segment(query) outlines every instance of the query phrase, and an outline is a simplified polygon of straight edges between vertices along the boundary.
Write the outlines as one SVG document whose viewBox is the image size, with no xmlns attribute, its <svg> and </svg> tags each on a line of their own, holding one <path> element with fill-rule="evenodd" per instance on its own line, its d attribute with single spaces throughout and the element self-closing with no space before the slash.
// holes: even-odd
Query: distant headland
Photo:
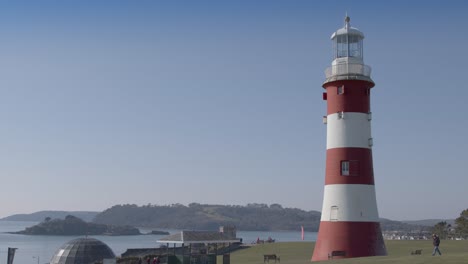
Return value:
<svg viewBox="0 0 468 264">
<path fill-rule="evenodd" d="M 71 215 L 79 218 L 87 222 L 92 222 L 95 216 L 101 212 L 95 211 L 70 211 L 48 210 L 40 211 L 28 214 L 16 214 L 5 217 L 0 219 L 2 221 L 23 221 L 36 222 L 40 222 L 47 218 L 56 219 L 65 219 L 66 216 Z"/>
<path fill-rule="evenodd" d="M 42 222 L 36 225 L 29 227 L 24 230 L 10 233 L 14 234 L 35 235 L 61 235 L 65 236 L 78 235 L 108 235 L 113 236 L 136 235 L 141 235 L 139 229 L 128 225 L 120 226 L 92 223 L 86 222 L 79 218 L 68 214 L 64 219 L 52 219 L 49 217 L 45 218 Z"/>
</svg>

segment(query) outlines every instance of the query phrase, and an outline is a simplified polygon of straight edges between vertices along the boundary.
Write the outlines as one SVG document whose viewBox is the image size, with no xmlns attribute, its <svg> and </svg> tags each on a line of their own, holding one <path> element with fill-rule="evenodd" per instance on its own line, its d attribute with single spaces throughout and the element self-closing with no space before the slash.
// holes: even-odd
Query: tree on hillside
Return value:
<svg viewBox="0 0 468 264">
<path fill-rule="evenodd" d="M 279 204 L 275 203 L 270 205 L 270 209 L 276 209 L 280 210 L 284 208 Z"/>
<path fill-rule="evenodd" d="M 436 234 L 442 239 L 446 239 L 449 233 L 451 226 L 451 225 L 444 221 L 437 223 L 432 229 L 432 233 Z"/>
<path fill-rule="evenodd" d="M 455 220 L 456 226 L 455 231 L 457 236 L 464 238 L 468 238 L 468 209 L 461 211 L 460 216 Z"/>
</svg>

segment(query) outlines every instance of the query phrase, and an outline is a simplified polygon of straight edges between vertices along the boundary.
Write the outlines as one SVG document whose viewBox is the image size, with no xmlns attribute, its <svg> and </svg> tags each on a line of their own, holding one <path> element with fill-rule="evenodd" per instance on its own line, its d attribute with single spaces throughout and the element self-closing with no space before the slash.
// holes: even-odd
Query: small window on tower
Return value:
<svg viewBox="0 0 468 264">
<path fill-rule="evenodd" d="M 359 172 L 360 170 L 359 165 L 359 161 L 357 160 L 348 160 L 344 161 L 341 161 L 341 175 L 344 176 L 359 176 Z"/>
<path fill-rule="evenodd" d="M 370 88 L 366 88 L 365 93 L 366 95 L 370 95 Z"/>
<path fill-rule="evenodd" d="M 331 206 L 330 211 L 330 221 L 338 221 L 338 215 L 339 207 L 337 206 Z"/>
<path fill-rule="evenodd" d="M 337 89 L 337 94 L 344 94 L 344 86 L 342 85 L 340 86 L 338 86 Z"/>
<path fill-rule="evenodd" d="M 349 174 L 349 161 L 341 161 L 341 175 L 346 176 L 350 175 Z"/>
<path fill-rule="evenodd" d="M 337 113 L 338 119 L 344 119 L 344 112 L 342 111 Z"/>
</svg>

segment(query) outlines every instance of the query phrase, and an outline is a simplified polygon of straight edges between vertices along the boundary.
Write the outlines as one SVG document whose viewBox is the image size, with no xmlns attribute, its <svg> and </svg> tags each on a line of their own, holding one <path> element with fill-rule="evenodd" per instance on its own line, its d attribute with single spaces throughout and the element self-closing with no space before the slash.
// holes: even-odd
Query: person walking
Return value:
<svg viewBox="0 0 468 264">
<path fill-rule="evenodd" d="M 442 255 L 439 249 L 440 241 L 440 237 L 435 234 L 433 234 L 433 243 L 434 249 L 432 255 L 433 257 L 437 252 L 440 255 Z"/>
</svg>

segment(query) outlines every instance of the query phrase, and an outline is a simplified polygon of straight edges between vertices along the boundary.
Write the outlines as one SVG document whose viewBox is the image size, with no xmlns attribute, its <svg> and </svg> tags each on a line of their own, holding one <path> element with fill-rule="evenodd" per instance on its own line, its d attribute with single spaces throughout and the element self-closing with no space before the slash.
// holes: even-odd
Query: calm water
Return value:
<svg viewBox="0 0 468 264">
<path fill-rule="evenodd" d="M 18 248 L 15 257 L 14 264 L 37 264 L 39 259 L 41 264 L 49 262 L 57 249 L 67 242 L 80 236 L 32 236 L 7 234 L 4 232 L 20 231 L 37 223 L 35 222 L 0 221 L 0 264 L 6 263 L 8 247 Z M 107 244 L 112 249 L 116 255 L 120 255 L 129 248 L 144 248 L 159 247 L 157 240 L 163 237 L 159 235 L 142 235 L 138 236 L 91 236 L 100 240 Z M 297 232 L 286 231 L 280 232 L 248 231 L 237 231 L 237 237 L 242 238 L 244 243 L 250 243 L 257 240 L 257 238 L 263 239 L 272 238 L 279 242 L 301 241 L 300 227 Z M 318 233 L 312 232 L 305 232 L 305 241 L 315 241 Z M 178 232 L 177 230 L 166 230 L 171 233 Z M 142 234 L 150 230 L 141 229 Z"/>
</svg>

